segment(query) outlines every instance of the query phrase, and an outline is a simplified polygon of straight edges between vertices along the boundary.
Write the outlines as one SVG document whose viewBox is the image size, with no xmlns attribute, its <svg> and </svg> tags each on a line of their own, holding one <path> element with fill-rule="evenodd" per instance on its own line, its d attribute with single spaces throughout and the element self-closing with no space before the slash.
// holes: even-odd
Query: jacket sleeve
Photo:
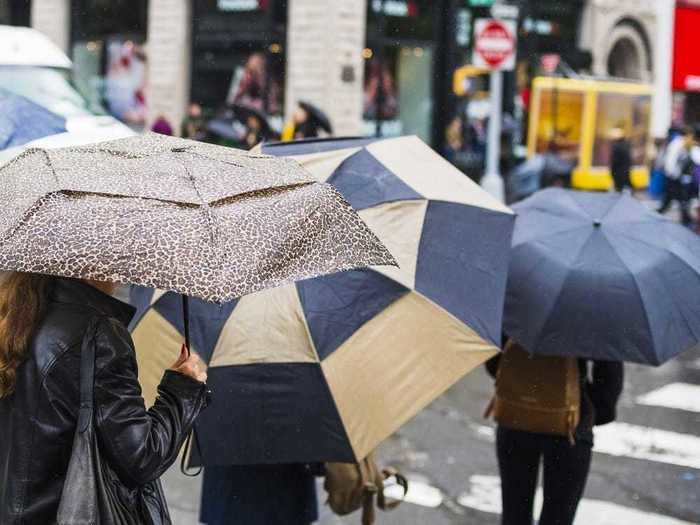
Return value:
<svg viewBox="0 0 700 525">
<path fill-rule="evenodd" d="M 123 482 L 137 486 L 145 484 L 160 477 L 176 460 L 180 449 L 190 432 L 195 419 L 206 403 L 206 385 L 182 374 L 170 370 L 166 371 L 158 388 L 158 396 L 153 406 L 146 411 L 138 379 L 137 365 L 133 343 L 126 327 L 117 320 L 105 318 L 98 325 L 95 338 L 97 360 L 95 382 L 95 397 L 97 429 L 101 450 Z"/>
<path fill-rule="evenodd" d="M 592 372 L 592 379 L 589 385 L 589 393 L 595 409 L 595 425 L 603 425 L 611 422 L 616 419 L 616 407 L 624 385 L 624 371 L 622 362 L 600 361 L 593 361 Z"/>
</svg>

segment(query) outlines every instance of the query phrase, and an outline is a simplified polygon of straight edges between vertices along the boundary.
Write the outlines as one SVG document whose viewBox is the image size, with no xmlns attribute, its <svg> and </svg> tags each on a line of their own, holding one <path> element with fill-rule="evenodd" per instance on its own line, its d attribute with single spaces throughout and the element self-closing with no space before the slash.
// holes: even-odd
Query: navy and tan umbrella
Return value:
<svg viewBox="0 0 700 525">
<path fill-rule="evenodd" d="M 353 461 L 363 457 L 457 381 L 498 351 L 510 241 L 514 215 L 414 136 L 375 141 L 357 140 L 308 141 L 265 147 L 264 153 L 290 155 L 322 181 L 328 182 L 339 190 L 396 258 L 401 268 L 378 267 L 334 274 L 250 295 L 217 307 L 196 301 L 191 305 L 193 347 L 209 364 L 208 376 L 216 401 L 198 421 L 197 432 L 203 464 L 230 464 L 321 461 Z M 134 288 L 133 299 L 140 313 L 132 328 L 145 392 L 152 400 L 159 375 L 169 361 L 157 349 L 170 347 L 162 341 L 179 341 L 183 328 L 176 295 Z"/>
<path fill-rule="evenodd" d="M 518 216 L 514 233 L 504 321 L 504 331 L 534 354 L 557 355 L 658 365 L 700 343 L 700 240 L 693 232 L 647 209 L 644 204 L 627 195 L 578 192 L 549 188 L 513 206 Z"/>
</svg>

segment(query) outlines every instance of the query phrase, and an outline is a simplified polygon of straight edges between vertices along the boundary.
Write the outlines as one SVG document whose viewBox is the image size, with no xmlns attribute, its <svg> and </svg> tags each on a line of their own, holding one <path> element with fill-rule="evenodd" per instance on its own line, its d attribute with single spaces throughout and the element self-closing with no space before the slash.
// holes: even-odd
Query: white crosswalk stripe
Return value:
<svg viewBox="0 0 700 525">
<path fill-rule="evenodd" d="M 646 512 L 604 501 L 588 499 L 584 498 L 580 503 L 574 525 L 619 525 L 623 524 L 646 525 L 692 525 L 691 523 L 653 513 Z M 496 514 L 501 514 L 501 504 L 500 481 L 497 476 L 475 475 L 470 477 L 470 485 L 468 490 L 457 498 L 460 505 L 487 513 Z M 541 489 L 537 492 L 535 507 L 537 517 L 542 504 L 542 493 Z"/>
<path fill-rule="evenodd" d="M 404 503 L 410 503 L 425 507 L 434 508 L 438 507 L 443 503 L 444 497 L 442 492 L 438 488 L 434 487 L 423 481 L 409 478 L 409 488 L 407 494 L 403 497 L 403 489 L 397 485 L 391 485 L 385 488 L 385 495 L 390 498 L 399 499 L 403 499 Z"/>
<path fill-rule="evenodd" d="M 637 398 L 637 403 L 642 405 L 657 406 L 696 412 L 700 412 L 700 386 L 683 383 L 671 383 Z"/>
<path fill-rule="evenodd" d="M 611 455 L 658 462 L 680 466 L 700 469 L 700 437 L 692 435 L 619 422 L 615 422 L 595 428 L 595 452 Z M 471 428 L 478 438 L 491 442 L 495 441 L 495 429 L 489 426 L 472 424 Z"/>
<path fill-rule="evenodd" d="M 594 451 L 605 454 L 652 461 L 693 468 L 700 469 L 700 437 L 647 427 L 632 425 L 625 423 L 617 422 L 595 428 L 595 446 Z"/>
</svg>

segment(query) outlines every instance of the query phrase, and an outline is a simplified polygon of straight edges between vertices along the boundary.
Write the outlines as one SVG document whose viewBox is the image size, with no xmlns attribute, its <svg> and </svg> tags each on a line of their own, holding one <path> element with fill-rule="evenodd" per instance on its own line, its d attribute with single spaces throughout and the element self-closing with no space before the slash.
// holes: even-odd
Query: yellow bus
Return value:
<svg viewBox="0 0 700 525">
<path fill-rule="evenodd" d="M 635 188 L 647 187 L 649 182 L 648 151 L 650 131 L 652 87 L 646 84 L 586 79 L 573 79 L 553 77 L 539 77 L 534 79 L 530 102 L 528 142 L 528 156 L 556 150 L 562 157 L 577 162 L 571 180 L 572 187 L 590 190 L 609 190 L 613 185 L 609 165 L 612 144 L 621 131 L 630 143 L 632 160 L 631 181 Z"/>
</svg>

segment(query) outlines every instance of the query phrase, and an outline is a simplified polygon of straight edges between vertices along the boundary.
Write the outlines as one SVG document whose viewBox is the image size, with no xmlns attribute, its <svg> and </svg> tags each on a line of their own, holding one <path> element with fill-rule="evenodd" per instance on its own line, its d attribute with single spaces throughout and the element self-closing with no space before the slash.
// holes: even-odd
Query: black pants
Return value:
<svg viewBox="0 0 700 525">
<path fill-rule="evenodd" d="M 499 427 L 497 431 L 497 453 L 502 486 L 502 525 L 533 525 L 533 508 L 539 470 L 540 460 L 544 458 L 543 487 L 544 498 L 542 511 L 538 525 L 572 525 L 578 504 L 583 494 L 590 466 L 592 451 L 592 443 L 579 440 L 575 445 L 571 445 L 567 438 L 520 431 Z"/>
<path fill-rule="evenodd" d="M 631 187 L 629 172 L 627 169 L 622 171 L 613 171 L 612 174 L 613 179 L 615 188 L 617 192 L 621 192 L 627 187 Z"/>
<path fill-rule="evenodd" d="M 689 184 L 685 184 L 679 179 L 674 179 L 667 176 L 664 198 L 661 206 L 658 210 L 659 213 L 663 214 L 667 211 L 674 200 L 678 201 L 680 206 L 682 223 L 687 226 L 691 221 L 691 217 L 689 211 L 689 203 L 691 195 L 691 190 Z"/>
</svg>

